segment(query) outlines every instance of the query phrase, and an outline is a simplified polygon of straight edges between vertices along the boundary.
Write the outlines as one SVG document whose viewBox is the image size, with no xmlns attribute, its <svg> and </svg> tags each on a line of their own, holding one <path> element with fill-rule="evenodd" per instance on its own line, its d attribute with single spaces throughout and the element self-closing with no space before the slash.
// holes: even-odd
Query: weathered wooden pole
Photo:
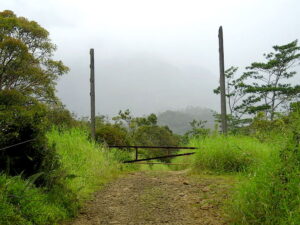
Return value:
<svg viewBox="0 0 300 225">
<path fill-rule="evenodd" d="M 94 49 L 90 49 L 90 90 L 91 108 L 91 136 L 94 141 L 95 139 L 95 78 L 94 59 Z"/>
<path fill-rule="evenodd" d="M 220 76 L 220 87 L 221 105 L 221 122 L 222 132 L 223 134 L 227 134 L 227 126 L 226 107 L 226 103 L 225 86 L 225 82 L 224 63 L 224 55 L 223 36 L 223 30 L 221 25 L 219 28 L 218 36 L 219 38 L 219 58 Z"/>
</svg>

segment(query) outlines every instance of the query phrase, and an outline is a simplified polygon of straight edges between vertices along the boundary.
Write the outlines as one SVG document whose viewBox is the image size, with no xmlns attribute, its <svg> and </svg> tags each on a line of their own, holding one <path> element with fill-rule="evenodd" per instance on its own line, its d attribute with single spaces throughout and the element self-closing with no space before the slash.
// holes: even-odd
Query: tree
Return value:
<svg viewBox="0 0 300 225">
<path fill-rule="evenodd" d="M 238 128 L 244 124 L 249 122 L 249 120 L 247 119 L 242 119 L 245 114 L 245 112 L 239 108 L 242 103 L 243 99 L 245 95 L 242 88 L 240 87 L 243 77 L 236 78 L 236 73 L 238 69 L 238 67 L 233 67 L 233 66 L 231 67 L 225 71 L 225 79 L 226 77 L 225 84 L 225 93 L 227 100 L 227 105 L 229 109 L 229 114 L 227 114 L 228 128 L 230 131 L 234 131 Z M 221 115 L 216 113 L 215 116 L 216 120 L 220 123 L 221 123 Z M 219 87 L 215 89 L 212 91 L 216 94 L 220 94 L 220 87 Z"/>
<path fill-rule="evenodd" d="M 274 52 L 269 53 L 264 55 L 266 62 L 255 62 L 245 69 L 249 70 L 243 74 L 239 79 L 239 81 L 236 85 L 240 88 L 242 95 L 245 95 L 242 104 L 235 109 L 248 114 L 255 114 L 260 111 L 264 111 L 266 115 L 270 120 L 274 120 L 274 115 L 283 108 L 289 106 L 290 102 L 300 97 L 300 85 L 293 85 L 287 82 L 287 80 L 295 76 L 297 72 L 290 70 L 299 63 L 300 55 L 300 48 L 297 44 L 297 40 L 296 40 L 285 45 L 277 46 L 273 46 Z"/>
<path fill-rule="evenodd" d="M 148 116 L 146 117 L 140 117 L 134 118 L 134 122 L 138 125 L 136 126 L 153 126 L 157 125 L 157 116 L 153 113 Z"/>
<path fill-rule="evenodd" d="M 237 85 L 239 84 L 239 79 L 235 79 L 235 75 L 238 69 L 238 67 L 233 67 L 233 66 L 231 67 L 225 71 L 225 76 L 226 80 L 225 87 L 226 88 L 225 93 L 227 98 L 227 102 L 229 110 L 230 115 L 231 115 L 235 117 L 240 118 L 242 115 L 235 109 L 239 103 L 243 96 L 241 92 L 240 94 L 240 90 Z M 215 94 L 220 94 L 220 87 L 217 88 L 213 90 Z"/>
<path fill-rule="evenodd" d="M 205 128 L 205 125 L 207 121 L 199 120 L 192 120 L 190 123 L 190 125 L 192 129 L 186 132 L 184 136 L 185 136 L 186 140 L 188 140 L 190 138 L 203 138 L 209 135 L 210 129 Z"/>
<path fill-rule="evenodd" d="M 226 96 L 227 96 L 230 113 L 229 118 L 231 118 L 233 124 L 238 125 L 245 121 L 250 122 L 249 118 L 246 118 L 246 115 L 254 115 L 261 111 L 264 112 L 268 119 L 273 120 L 275 114 L 281 110 L 282 108 L 289 107 L 290 102 L 297 100 L 300 96 L 300 86 L 288 83 L 287 80 L 295 76 L 296 72 L 291 69 L 296 66 L 300 58 L 300 48 L 297 44 L 297 40 L 296 40 L 285 45 L 279 46 L 273 46 L 273 52 L 264 55 L 266 62 L 255 62 L 245 69 L 249 70 L 239 77 L 235 79 L 236 67 L 232 67 L 225 71 L 226 81 Z M 213 91 L 217 94 L 221 93 L 219 87 Z"/>
<path fill-rule="evenodd" d="M 113 117 L 112 120 L 115 121 L 115 124 L 122 125 L 124 125 L 124 122 L 126 123 L 125 125 L 129 127 L 130 129 L 131 125 L 131 122 L 133 118 L 129 109 L 127 109 L 123 112 L 122 110 L 119 111 L 118 116 Z"/>
<path fill-rule="evenodd" d="M 51 101 L 56 100 L 55 95 L 55 82 L 59 76 L 67 72 L 68 68 L 60 61 L 56 61 L 52 59 L 53 54 L 56 49 L 56 45 L 52 44 L 49 38 L 49 33 L 35 21 L 30 21 L 23 17 L 17 17 L 12 11 L 6 10 L 0 13 L 0 90 L 16 90 L 27 96 L 32 96 L 43 101 Z"/>
</svg>

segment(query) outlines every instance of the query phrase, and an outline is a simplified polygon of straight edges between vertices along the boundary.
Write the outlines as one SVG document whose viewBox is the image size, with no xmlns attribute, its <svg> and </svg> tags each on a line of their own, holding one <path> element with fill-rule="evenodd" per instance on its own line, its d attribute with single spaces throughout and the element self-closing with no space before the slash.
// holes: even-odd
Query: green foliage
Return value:
<svg viewBox="0 0 300 225">
<path fill-rule="evenodd" d="M 128 109 L 123 112 L 122 110 L 119 111 L 118 116 L 113 117 L 112 120 L 116 121 L 115 122 L 115 124 L 122 125 L 127 125 L 130 129 L 131 127 L 131 123 L 133 116 L 131 114 L 130 110 Z"/>
<path fill-rule="evenodd" d="M 264 112 L 259 112 L 250 125 L 246 128 L 248 133 L 262 141 L 266 142 L 267 141 L 274 140 L 274 136 L 278 136 L 279 133 L 281 137 L 277 137 L 281 139 L 282 139 L 289 135 L 288 128 L 288 124 L 285 123 L 285 121 L 284 117 L 280 117 L 271 121 L 267 118 Z"/>
<path fill-rule="evenodd" d="M 231 217 L 232 223 L 237 224 L 264 224 L 268 225 L 287 224 L 299 224 L 300 222 L 299 206 L 300 202 L 300 191 L 299 187 L 300 179 L 299 175 L 300 169 L 300 159 L 299 136 L 295 136 L 298 138 L 292 142 L 289 142 L 285 147 L 280 150 L 273 149 L 272 154 L 263 164 L 256 168 L 253 168 L 253 172 L 249 174 L 246 181 L 240 184 L 237 189 L 236 193 L 233 197 L 229 208 L 229 212 Z"/>
<path fill-rule="evenodd" d="M 238 67 L 231 67 L 225 71 L 226 81 L 226 96 L 230 112 L 228 116 L 228 127 L 231 132 L 236 133 L 243 131 L 242 127 L 249 125 L 252 121 L 253 116 L 260 112 L 264 112 L 266 118 L 270 120 L 274 120 L 278 114 L 287 108 L 289 104 L 299 98 L 300 86 L 288 83 L 288 79 L 293 78 L 297 73 L 291 69 L 298 64 L 300 57 L 300 48 L 296 40 L 285 45 L 279 46 L 273 46 L 273 52 L 264 55 L 266 62 L 253 62 L 250 67 L 246 67 L 247 71 L 237 78 L 235 78 Z M 214 90 L 215 94 L 220 94 L 220 89 L 219 87 Z"/>
<path fill-rule="evenodd" d="M 171 130 L 166 126 L 157 126 L 157 116 L 154 114 L 150 114 L 149 116 L 141 117 L 133 117 L 128 109 L 127 110 L 119 112 L 118 116 L 112 118 L 114 122 L 115 120 L 115 124 L 110 124 L 107 120 L 106 122 L 100 119 L 97 125 L 98 127 L 96 133 L 97 140 L 103 143 L 104 142 L 110 145 L 132 145 L 155 146 L 179 146 L 180 139 L 178 135 L 173 134 Z M 140 150 L 139 152 L 146 157 L 153 157 L 162 156 L 166 154 L 166 150 L 158 149 L 153 149 L 151 150 Z M 165 162 L 170 160 L 166 159 Z"/>
<path fill-rule="evenodd" d="M 206 128 L 205 127 L 205 123 L 208 121 L 201 121 L 203 120 L 196 121 L 198 120 L 193 120 L 190 124 L 192 129 L 186 132 L 183 138 L 185 143 L 187 143 L 189 139 L 194 138 L 198 138 L 198 139 L 207 137 L 209 134 L 210 130 Z"/>
<path fill-rule="evenodd" d="M 60 76 L 68 71 L 68 68 L 60 61 L 56 61 L 51 58 L 56 48 L 56 46 L 49 41 L 49 33 L 36 22 L 34 21 L 30 21 L 23 17 L 17 17 L 12 11 L 6 10 L 0 13 L 0 90 L 17 90 L 27 96 L 34 96 L 41 100 L 55 100 L 55 81 Z"/>
<path fill-rule="evenodd" d="M 295 76 L 296 72 L 290 70 L 300 60 L 300 48 L 296 40 L 285 45 L 279 46 L 273 46 L 273 52 L 264 55 L 267 62 L 255 62 L 250 65 L 252 66 L 247 67 L 248 72 L 245 72 L 239 79 L 235 86 L 241 89 L 242 94 L 245 94 L 245 98 L 243 98 L 243 102 L 235 109 L 248 114 L 255 114 L 260 111 L 264 111 L 269 119 L 273 120 L 276 112 L 282 110 L 282 107 L 286 105 L 298 97 L 300 92 L 300 86 L 298 85 L 292 86 L 287 80 Z"/>
<path fill-rule="evenodd" d="M 151 146 L 178 146 L 180 141 L 180 138 L 172 133 L 173 132 L 166 127 L 154 126 L 141 126 L 135 131 L 134 136 L 134 142 L 136 145 Z M 144 156 L 149 157 L 154 157 L 166 155 L 166 151 L 164 148 L 163 150 L 159 149 L 153 149 L 151 150 L 142 150 L 141 152 Z M 162 160 L 167 162 L 171 161 L 168 159 Z"/>
<path fill-rule="evenodd" d="M 33 141 L 0 151 L 0 170 L 12 175 L 17 175 L 21 174 L 26 177 L 39 173 L 42 175 L 35 181 L 41 185 L 48 185 L 54 171 L 59 167 L 58 159 L 52 146 L 47 146 L 47 141 L 45 135 L 47 124 L 45 119 L 46 107 L 33 98 L 24 96 L 16 91 L 0 91 L 0 98 L 0 148 L 2 148 L 26 141 L 31 140 Z"/>
<path fill-rule="evenodd" d="M 0 224 L 5 225 L 32 225 L 37 224 L 41 225 L 54 224 L 59 219 L 63 219 L 67 217 L 67 213 L 65 209 L 60 205 L 54 204 L 49 200 L 49 195 L 39 188 L 36 188 L 33 184 L 28 181 L 22 180 L 20 176 L 10 177 L 2 174 L 0 177 Z"/>
<path fill-rule="evenodd" d="M 73 128 L 69 130 L 53 129 L 47 135 L 50 145 L 55 145 L 58 153 L 61 167 L 55 173 L 57 177 L 56 182 L 46 188 L 42 187 L 36 187 L 33 183 L 38 174 L 32 176 L 25 180 L 19 176 L 11 177 L 0 173 L 0 225 L 40 225 L 57 224 L 60 220 L 68 218 L 76 214 L 81 203 L 89 197 L 91 193 L 99 189 L 102 185 L 120 174 L 122 170 L 127 171 L 137 168 L 129 165 L 125 166 L 118 162 L 129 157 L 128 152 L 121 152 L 117 150 L 109 151 L 89 141 L 88 136 L 86 132 L 77 128 Z"/>
<path fill-rule="evenodd" d="M 115 121 L 115 124 L 118 125 L 126 127 L 131 131 L 135 129 L 140 126 L 155 126 L 157 123 L 157 116 L 154 114 L 153 113 L 146 117 L 134 117 L 131 113 L 129 109 L 128 109 L 123 112 L 122 110 L 119 111 L 118 116 L 113 117 L 112 120 Z"/>
<path fill-rule="evenodd" d="M 194 171 L 198 172 L 208 170 L 219 173 L 241 171 L 241 177 L 240 182 L 234 190 L 234 194 L 230 197 L 227 206 L 229 224 L 264 224 L 268 225 L 287 224 L 299 224 L 300 220 L 299 207 L 300 191 L 299 187 L 300 181 L 299 177 L 300 167 L 300 114 L 298 110 L 298 103 L 291 104 L 291 111 L 286 115 L 280 115 L 272 120 L 268 119 L 265 113 L 261 112 L 257 114 L 253 121 L 244 131 L 253 137 L 237 136 L 215 136 L 209 137 L 203 140 L 191 140 L 190 145 L 199 146 L 200 150 L 192 159 Z"/>
<path fill-rule="evenodd" d="M 156 115 L 152 113 L 153 114 L 151 114 L 147 117 L 139 117 L 135 118 L 135 122 L 137 123 L 137 126 L 153 126 L 157 125 L 157 117 Z"/>
<path fill-rule="evenodd" d="M 125 128 L 120 126 L 121 125 L 117 125 L 106 123 L 108 124 L 100 124 L 97 128 L 96 126 L 95 138 L 96 136 L 96 141 L 100 143 L 104 143 L 108 145 L 118 145 L 122 146 L 126 145 L 130 145 L 130 138 L 126 129 Z"/>
<path fill-rule="evenodd" d="M 58 104 L 52 104 L 48 106 L 48 108 L 46 116 L 49 123 L 50 124 L 54 126 L 58 127 L 62 129 L 65 128 L 70 128 L 79 125 L 78 121 L 73 117 L 75 116 L 71 114 L 70 111 L 65 108 L 61 103 L 56 103 Z"/>
<path fill-rule="evenodd" d="M 214 136 L 203 139 L 192 139 L 188 145 L 194 146 L 200 148 L 197 151 L 193 164 L 193 169 L 197 171 L 208 170 L 219 172 L 243 172 L 247 171 L 250 167 L 258 165 L 265 159 L 267 158 L 271 150 L 269 146 L 260 142 L 254 138 L 242 136 Z"/>
<path fill-rule="evenodd" d="M 242 115 L 236 109 L 237 106 L 240 102 L 242 96 L 244 95 L 241 90 L 238 86 L 239 82 L 241 81 L 240 78 L 236 79 L 235 78 L 238 67 L 231 67 L 225 71 L 226 85 L 225 90 L 225 95 L 227 98 L 229 110 L 231 116 L 237 119 L 240 119 Z M 212 91 L 215 93 L 216 94 L 220 94 L 220 87 L 218 87 Z"/>
<path fill-rule="evenodd" d="M 77 128 L 73 128 L 69 130 L 61 131 L 54 129 L 47 134 L 50 144 L 55 144 L 58 153 L 60 158 L 63 170 L 67 173 L 70 178 L 65 181 L 67 187 L 73 191 L 81 199 L 86 197 L 99 188 L 100 186 L 120 173 L 119 170 L 121 166 L 116 159 L 117 155 L 116 153 L 112 153 L 104 148 L 97 146 L 97 144 L 89 141 L 88 134 L 82 130 Z"/>
<path fill-rule="evenodd" d="M 290 105 L 290 110 L 291 112 L 300 114 L 300 101 L 296 102 L 292 102 Z"/>
</svg>

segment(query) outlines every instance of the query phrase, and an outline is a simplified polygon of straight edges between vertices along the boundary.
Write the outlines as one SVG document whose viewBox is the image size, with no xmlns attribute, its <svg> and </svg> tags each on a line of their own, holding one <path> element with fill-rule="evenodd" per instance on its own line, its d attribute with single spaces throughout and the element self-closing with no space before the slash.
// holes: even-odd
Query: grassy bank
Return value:
<svg viewBox="0 0 300 225">
<path fill-rule="evenodd" d="M 300 224 L 300 214 L 299 210 L 300 200 L 300 187 L 299 189 L 300 179 L 299 175 L 300 173 L 300 151 L 299 146 L 297 146 L 292 143 L 287 143 L 285 147 L 278 149 L 274 148 L 270 157 L 259 166 L 255 168 L 247 175 L 247 179 L 238 185 L 232 198 L 232 202 L 228 205 L 229 218 L 232 224 L 251 224 L 285 225 Z"/>
<path fill-rule="evenodd" d="M 191 163 L 190 169 L 195 173 L 199 173 L 208 172 L 218 174 L 234 174 L 239 178 L 232 195 L 226 205 L 227 216 L 229 223 L 238 225 L 243 224 L 263 224 L 267 225 L 290 224 L 300 224 L 300 218 L 299 208 L 300 202 L 300 191 L 299 187 L 300 181 L 299 175 L 300 171 L 300 152 L 299 145 L 293 140 L 292 135 L 288 136 L 278 135 L 279 139 L 270 137 L 267 142 L 263 142 L 253 137 L 245 136 L 215 136 L 199 139 L 192 139 L 188 145 L 198 147 L 197 153 L 191 157 L 184 159 L 174 159 L 173 162 L 187 162 Z"/>
<path fill-rule="evenodd" d="M 47 134 L 49 145 L 54 145 L 59 157 L 60 168 L 51 174 L 56 177 L 50 187 L 37 187 L 32 184 L 38 175 L 34 176 L 30 179 L 25 180 L 20 177 L 9 177 L 5 175 L 0 175 L 0 225 L 8 225 L 55 224 L 59 221 L 66 219 L 75 215 L 81 203 L 91 195 L 95 191 L 102 187 L 101 186 L 120 174 L 124 171 L 135 169 L 134 166 L 120 164 L 119 161 L 130 156 L 128 153 L 116 150 L 110 151 L 88 140 L 88 134 L 79 129 L 66 130 L 61 132 L 55 129 Z"/>
<path fill-rule="evenodd" d="M 62 163 L 61 168 L 68 174 L 68 178 L 66 180 L 66 186 L 74 192 L 76 193 L 80 200 L 89 196 L 89 194 L 97 190 L 100 186 L 119 174 L 123 168 L 117 160 L 122 157 L 121 152 L 117 154 L 99 146 L 94 143 L 89 141 L 86 133 L 79 129 L 73 129 L 62 133 L 57 130 L 53 130 L 47 134 L 50 144 L 55 144 L 56 149 Z"/>
</svg>

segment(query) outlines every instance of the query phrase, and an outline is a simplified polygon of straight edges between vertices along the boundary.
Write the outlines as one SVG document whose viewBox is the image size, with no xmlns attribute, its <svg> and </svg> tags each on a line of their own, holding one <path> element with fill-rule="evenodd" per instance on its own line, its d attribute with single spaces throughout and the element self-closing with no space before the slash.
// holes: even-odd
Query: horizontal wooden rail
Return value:
<svg viewBox="0 0 300 225">
<path fill-rule="evenodd" d="M 196 153 L 194 152 L 190 152 L 192 153 L 187 153 L 172 155 L 162 156 L 150 158 L 143 159 L 139 159 L 133 160 L 125 161 L 122 163 L 131 163 L 143 161 L 146 161 L 158 159 L 168 158 L 180 156 L 191 155 Z"/>
<path fill-rule="evenodd" d="M 188 147 L 172 146 L 123 146 L 115 145 L 111 145 L 107 147 L 112 148 L 132 148 L 136 149 L 136 148 L 153 149 L 199 149 L 196 147 Z"/>
</svg>

